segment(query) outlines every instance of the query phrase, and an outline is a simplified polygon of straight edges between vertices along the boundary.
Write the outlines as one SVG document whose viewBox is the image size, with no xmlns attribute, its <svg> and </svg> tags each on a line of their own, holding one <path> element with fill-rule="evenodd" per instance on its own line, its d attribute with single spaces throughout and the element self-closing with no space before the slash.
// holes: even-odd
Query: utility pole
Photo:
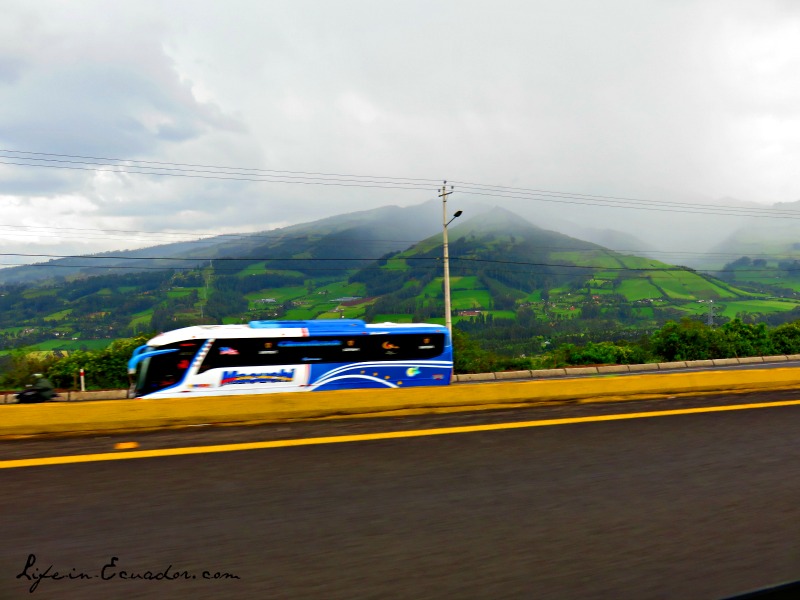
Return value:
<svg viewBox="0 0 800 600">
<path fill-rule="evenodd" d="M 440 196 L 443 202 L 443 249 L 444 271 L 444 280 L 443 284 L 444 288 L 445 312 L 445 321 L 448 332 L 452 335 L 451 301 L 450 294 L 449 256 L 447 227 L 451 221 L 461 215 L 463 211 L 457 211 L 452 218 L 448 221 L 446 204 L 447 200 L 447 196 L 454 192 L 452 184 L 448 192 L 445 179 L 443 184 Z"/>
<path fill-rule="evenodd" d="M 707 323 L 708 327 L 713 327 L 714 325 L 713 301 L 709 299 L 709 304 L 707 318 Z"/>
<path fill-rule="evenodd" d="M 204 319 L 204 309 L 205 303 L 206 305 L 208 301 L 209 289 L 209 284 L 210 272 L 204 274 L 205 284 L 205 295 L 204 302 L 200 304 L 201 314 L 201 320 Z M 213 271 L 213 260 L 209 260 L 209 265 L 208 269 Z"/>
</svg>

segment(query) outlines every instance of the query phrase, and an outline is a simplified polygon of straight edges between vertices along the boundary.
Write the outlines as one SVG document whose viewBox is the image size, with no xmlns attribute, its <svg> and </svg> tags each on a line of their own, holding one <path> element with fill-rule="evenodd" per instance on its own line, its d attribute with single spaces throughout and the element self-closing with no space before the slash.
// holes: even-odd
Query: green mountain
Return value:
<svg viewBox="0 0 800 600">
<path fill-rule="evenodd" d="M 203 247 L 203 252 L 184 248 L 181 256 L 166 257 L 164 248 L 151 250 L 160 260 L 129 259 L 124 266 L 141 261 L 140 269 L 119 269 L 110 274 L 44 281 L 37 284 L 7 284 L 0 289 L 0 351 L 34 344 L 42 350 L 70 350 L 119 337 L 199 323 L 240 322 L 256 319 L 364 318 L 371 321 L 443 321 L 441 204 L 431 202 L 408 208 L 389 207 L 340 216 Z M 747 291 L 703 273 L 651 259 L 617 253 L 602 246 L 538 227 L 508 210 L 473 207 L 448 227 L 454 323 L 484 339 L 551 340 L 578 336 L 634 334 L 682 316 L 732 318 L 741 313 L 774 319 L 793 316 L 799 300 Z M 154 268 L 177 265 L 182 268 Z"/>
<path fill-rule="evenodd" d="M 229 271 L 266 258 L 307 258 L 312 260 L 330 255 L 348 258 L 376 258 L 388 252 L 404 248 L 441 230 L 441 203 L 430 201 L 421 205 L 406 207 L 389 206 L 335 216 L 295 226 L 249 234 L 224 235 L 187 242 L 165 244 L 143 249 L 101 253 L 72 258 L 55 259 L 41 264 L 0 269 L 0 284 L 48 282 L 57 283 L 72 279 L 127 272 L 147 271 L 156 268 L 192 269 L 207 265 L 210 260 L 222 260 Z M 469 205 L 474 213 L 487 209 L 478 205 Z"/>
<path fill-rule="evenodd" d="M 624 318 L 629 321 L 655 319 L 658 312 L 674 317 L 704 313 L 707 301 L 724 302 L 728 312 L 733 311 L 737 302 L 759 300 L 754 295 L 707 275 L 651 259 L 620 254 L 598 245 L 539 228 L 503 209 L 494 209 L 487 214 L 453 227 L 450 237 L 452 307 L 462 311 L 480 311 L 497 316 L 512 317 L 519 307 L 532 307 L 538 317 L 549 320 L 555 317 Z M 367 316 L 377 319 L 411 313 L 421 319 L 442 313 L 441 240 L 432 237 L 381 262 L 381 270 L 360 271 L 350 279 L 364 283 L 367 296 L 382 296 L 367 312 Z M 776 307 L 752 304 L 761 311 L 770 312 Z M 791 302 L 778 308 L 792 309 Z"/>
</svg>

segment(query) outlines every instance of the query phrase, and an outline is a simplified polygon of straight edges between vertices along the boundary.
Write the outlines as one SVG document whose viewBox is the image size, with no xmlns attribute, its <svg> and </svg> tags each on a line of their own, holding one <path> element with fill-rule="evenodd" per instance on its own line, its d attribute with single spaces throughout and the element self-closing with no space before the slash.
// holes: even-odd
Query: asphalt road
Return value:
<svg viewBox="0 0 800 600">
<path fill-rule="evenodd" d="M 327 600 L 365 598 L 721 598 L 759 587 L 800 578 L 800 407 L 795 406 L 360 442 L 0 470 L 0 598 L 319 598 Z M 601 414 L 708 404 L 709 399 L 546 408 L 479 414 L 171 432 L 136 436 L 143 449 L 306 437 Z M 130 438 L 98 438 L 0 443 L 0 459 L 113 451 L 113 444 Z M 713 399 L 722 404 L 799 397 L 799 393 Z M 121 579 L 123 571 L 132 576 L 179 575 L 177 580 Z M 50 566 L 65 578 L 35 581 Z"/>
</svg>

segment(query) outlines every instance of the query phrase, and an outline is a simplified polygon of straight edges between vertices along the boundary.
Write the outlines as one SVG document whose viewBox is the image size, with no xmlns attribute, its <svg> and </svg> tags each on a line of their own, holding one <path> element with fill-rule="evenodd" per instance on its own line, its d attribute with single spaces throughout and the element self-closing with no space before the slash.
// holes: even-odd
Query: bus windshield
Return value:
<svg viewBox="0 0 800 600">
<path fill-rule="evenodd" d="M 145 358 L 139 364 L 135 392 L 137 396 L 148 394 L 174 386 L 181 382 L 185 375 L 204 340 L 190 340 L 155 348 L 148 348 L 145 354 L 149 351 L 161 351 Z"/>
</svg>

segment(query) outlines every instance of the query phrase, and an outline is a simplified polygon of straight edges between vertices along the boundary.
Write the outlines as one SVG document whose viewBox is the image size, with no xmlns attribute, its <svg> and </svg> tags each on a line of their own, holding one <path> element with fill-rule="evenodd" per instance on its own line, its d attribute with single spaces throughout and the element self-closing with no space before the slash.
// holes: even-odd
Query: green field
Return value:
<svg viewBox="0 0 800 600">
<path fill-rule="evenodd" d="M 288 287 L 275 289 L 268 289 L 260 290 L 246 294 L 245 298 L 250 301 L 252 309 L 254 301 L 263 298 L 273 298 L 280 304 L 288 300 L 297 300 L 307 295 L 307 289 L 303 286 Z"/>
<path fill-rule="evenodd" d="M 542 302 L 542 290 L 537 290 L 527 295 L 527 296 L 521 300 L 524 302 L 528 302 L 535 303 Z"/>
<path fill-rule="evenodd" d="M 16 335 L 25 330 L 27 328 L 25 327 L 10 327 L 6 328 L 0 329 L 0 333 L 5 334 L 9 334 Z"/>
<path fill-rule="evenodd" d="M 549 254 L 552 260 L 576 264 L 593 268 L 599 268 L 620 267 L 620 261 L 614 256 L 604 251 L 584 252 L 586 251 L 559 251 Z"/>
<path fill-rule="evenodd" d="M 263 274 L 265 271 L 265 263 L 263 262 L 252 264 L 235 274 L 238 277 L 243 277 L 251 275 L 259 274 Z"/>
<path fill-rule="evenodd" d="M 794 302 L 790 300 L 744 300 L 740 301 L 726 301 L 722 315 L 731 318 L 735 318 L 738 312 L 758 313 L 767 314 L 779 312 L 785 312 L 800 306 L 800 302 Z"/>
<path fill-rule="evenodd" d="M 490 310 L 492 311 L 487 311 L 483 314 L 492 315 L 493 318 L 514 319 L 516 315 L 515 311 L 509 310 Z"/>
<path fill-rule="evenodd" d="M 670 266 L 657 260 L 643 257 L 624 255 L 620 255 L 619 259 L 623 266 L 629 269 L 661 269 Z"/>
<path fill-rule="evenodd" d="M 184 297 L 190 295 L 193 290 L 199 290 L 199 288 L 173 288 L 167 292 L 167 298 L 179 298 Z"/>
<path fill-rule="evenodd" d="M 443 297 L 443 278 L 436 277 L 424 287 L 420 295 L 424 297 L 433 297 L 431 298 Z M 452 286 L 451 288 L 451 295 L 452 293 Z"/>
<path fill-rule="evenodd" d="M 58 293 L 56 289 L 44 288 L 31 288 L 33 289 L 28 289 L 23 292 L 23 296 L 30 299 L 42 297 L 47 296 L 54 296 Z"/>
<path fill-rule="evenodd" d="M 766 285 L 773 285 L 782 288 L 790 289 L 796 292 L 800 292 L 800 281 L 795 279 L 775 277 L 766 277 L 759 281 L 754 278 L 749 278 L 747 282 L 762 283 Z"/>
<path fill-rule="evenodd" d="M 751 313 L 770 314 L 789 311 L 800 306 L 800 301 L 796 302 L 791 300 L 725 300 L 725 301 L 710 303 L 690 303 L 676 307 L 687 313 L 700 316 L 705 315 L 709 312 L 709 307 L 712 306 L 714 310 L 714 315 L 730 318 L 735 318 L 740 313 Z"/>
<path fill-rule="evenodd" d="M 477 276 L 461 276 L 457 277 L 451 277 L 450 282 L 451 292 L 457 290 L 467 290 L 484 289 L 482 284 L 479 281 Z"/>
<path fill-rule="evenodd" d="M 73 309 L 67 309 L 51 314 L 43 318 L 46 321 L 51 321 L 62 320 L 72 313 Z"/>
<path fill-rule="evenodd" d="M 323 298 L 327 300 L 332 300 L 339 297 L 363 297 L 366 292 L 366 286 L 362 283 L 335 282 L 330 284 L 319 287 L 305 297 L 309 301 L 316 295 L 321 296 L 318 292 L 327 292 Z"/>
<path fill-rule="evenodd" d="M 634 279 L 626 279 L 621 282 L 616 291 L 620 294 L 624 296 L 630 301 L 634 301 L 651 298 L 659 298 L 662 294 L 648 279 L 642 278 L 636 278 Z"/>
<path fill-rule="evenodd" d="M 667 295 L 667 297 L 673 300 L 693 300 L 697 298 L 697 295 L 688 290 L 683 280 L 665 277 L 659 279 L 654 283 L 664 290 Z"/>
<path fill-rule="evenodd" d="M 386 270 L 395 270 L 399 272 L 410 270 L 411 267 L 408 263 L 408 261 L 402 258 L 393 258 L 386 261 Z"/>
<path fill-rule="evenodd" d="M 338 316 L 348 319 L 359 319 L 363 318 L 364 314 L 364 305 L 357 305 L 359 306 L 347 307 L 343 307 L 343 313 L 340 313 Z"/>
<path fill-rule="evenodd" d="M 602 271 L 594 273 L 594 278 L 588 281 L 587 285 L 593 288 L 603 286 L 609 286 L 611 281 L 615 280 L 618 275 L 618 273 L 607 271 Z"/>
<path fill-rule="evenodd" d="M 492 303 L 492 299 L 488 290 L 458 290 L 456 291 L 451 291 L 451 305 L 454 310 L 466 310 L 480 308 L 487 309 L 491 307 Z"/>
<path fill-rule="evenodd" d="M 57 350 L 73 351 L 85 348 L 92 350 L 102 350 L 109 346 L 113 340 L 102 339 L 98 340 L 61 340 L 55 339 L 35 344 L 28 348 L 32 351 L 50 351 Z"/>
<path fill-rule="evenodd" d="M 731 298 L 737 298 L 738 294 L 724 287 L 717 285 L 694 273 L 686 271 L 675 271 L 667 273 L 663 272 L 653 277 L 654 283 L 663 288 L 671 298 L 681 300 Z"/>
<path fill-rule="evenodd" d="M 284 318 L 287 320 L 312 320 L 316 318 L 316 316 L 322 312 L 321 310 L 312 309 L 304 308 L 292 308 L 294 309 L 287 310 Z"/>
<path fill-rule="evenodd" d="M 129 327 L 136 331 L 144 331 L 148 329 L 153 315 L 153 309 L 149 309 L 135 314 L 129 323 Z"/>
</svg>

